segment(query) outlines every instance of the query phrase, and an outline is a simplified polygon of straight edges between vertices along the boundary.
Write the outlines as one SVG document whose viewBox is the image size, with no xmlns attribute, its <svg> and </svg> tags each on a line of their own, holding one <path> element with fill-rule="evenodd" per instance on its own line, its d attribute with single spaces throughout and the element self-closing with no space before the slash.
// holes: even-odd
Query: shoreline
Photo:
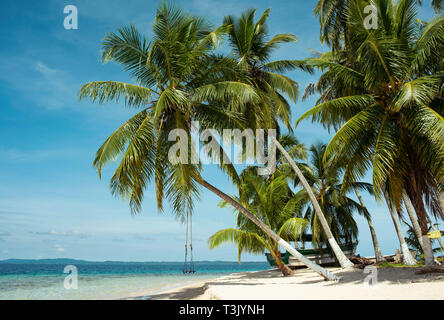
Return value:
<svg viewBox="0 0 444 320">
<path fill-rule="evenodd" d="M 283 277 L 279 270 L 274 269 L 261 271 L 235 273 L 210 280 L 203 281 L 180 287 L 159 292 L 148 297 L 149 300 L 444 300 L 444 274 L 431 274 L 419 275 L 415 274 L 416 268 L 390 268 L 380 267 L 376 269 L 376 286 L 365 284 L 365 279 L 375 275 L 371 273 L 364 273 L 363 270 L 356 269 L 343 271 L 339 268 L 328 268 L 334 273 L 342 277 L 341 282 L 331 282 L 325 281 L 316 273 L 308 269 L 301 269 L 295 270 L 295 275 L 290 277 Z"/>
<path fill-rule="evenodd" d="M 207 281 L 216 280 L 223 277 L 215 277 L 214 279 L 200 280 L 196 280 L 195 282 L 191 283 L 173 286 L 155 291 L 151 291 L 144 294 L 134 294 L 118 299 L 120 300 L 165 300 L 160 297 L 164 295 L 179 295 L 181 290 L 193 290 L 193 289 L 197 290 L 202 289 L 206 285 Z M 171 300 L 177 300 L 176 298 Z M 171 299 L 164 299 L 169 300 Z"/>
</svg>

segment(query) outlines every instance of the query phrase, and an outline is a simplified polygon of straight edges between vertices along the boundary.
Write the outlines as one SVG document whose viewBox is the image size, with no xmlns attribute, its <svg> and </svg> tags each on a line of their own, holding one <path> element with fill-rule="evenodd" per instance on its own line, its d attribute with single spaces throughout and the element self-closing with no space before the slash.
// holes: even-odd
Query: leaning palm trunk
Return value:
<svg viewBox="0 0 444 320">
<path fill-rule="evenodd" d="M 372 220 L 369 214 L 365 215 L 366 221 L 367 220 L 371 235 L 375 254 L 376 262 L 378 263 L 385 262 L 386 260 L 383 255 L 382 251 L 379 244 L 373 224 Z M 362 207 L 368 212 L 362 197 L 357 188 L 355 186 L 354 190 L 357 196 Z"/>
<path fill-rule="evenodd" d="M 432 266 L 436 264 L 433 253 L 430 239 L 428 236 L 429 228 L 427 220 L 428 215 L 425 209 L 422 197 L 416 194 L 412 197 L 410 194 L 409 198 L 413 207 L 414 207 L 420 228 L 421 232 L 421 238 L 420 242 L 422 246 L 425 258 L 425 262 L 426 266 Z"/>
<path fill-rule="evenodd" d="M 416 261 L 415 260 L 411 254 L 406 242 L 402 231 L 400 222 L 397 214 L 394 209 L 391 205 L 388 197 L 386 194 L 386 199 L 387 205 L 389 209 L 396 231 L 400 244 L 401 250 L 403 257 L 403 263 L 406 265 L 415 265 Z"/>
<path fill-rule="evenodd" d="M 296 258 L 303 263 L 309 268 L 318 273 L 327 280 L 339 280 L 340 278 L 334 274 L 309 260 L 300 253 L 287 242 L 279 236 L 253 214 L 229 196 L 212 185 L 203 179 L 198 182 L 205 188 L 217 195 L 235 208 L 246 217 L 254 223 L 266 234 L 289 252 Z"/>
<path fill-rule="evenodd" d="M 334 238 L 327 221 L 320 207 L 318 202 L 309 185 L 302 173 L 294 161 L 285 149 L 277 140 L 273 135 L 270 135 L 271 140 L 277 147 L 284 156 L 291 166 L 300 180 L 309 197 L 312 204 L 319 219 L 323 229 L 327 237 L 329 243 L 336 257 L 342 268 L 349 268 L 355 266 L 345 255 Z"/>
<path fill-rule="evenodd" d="M 433 251 L 430 240 L 427 236 L 423 236 L 421 230 L 417 217 L 415 214 L 410 200 L 406 194 L 403 194 L 403 200 L 407 211 L 411 221 L 416 236 L 423 252 L 425 257 L 426 263 L 429 261 L 428 265 L 432 265 L 438 263 L 434 257 Z M 433 263 L 430 262 L 433 261 Z"/>
<path fill-rule="evenodd" d="M 424 249 L 423 241 L 422 237 L 421 230 L 419 223 L 415 214 L 409 198 L 404 194 L 403 195 L 403 199 L 405 207 L 411 221 L 414 232 L 417 238 L 423 252 L 425 252 Z"/>
<path fill-rule="evenodd" d="M 444 215 L 444 198 L 442 195 L 439 197 L 439 203 L 441 211 L 442 214 Z M 444 217 L 443 215 L 443 219 Z"/>
</svg>

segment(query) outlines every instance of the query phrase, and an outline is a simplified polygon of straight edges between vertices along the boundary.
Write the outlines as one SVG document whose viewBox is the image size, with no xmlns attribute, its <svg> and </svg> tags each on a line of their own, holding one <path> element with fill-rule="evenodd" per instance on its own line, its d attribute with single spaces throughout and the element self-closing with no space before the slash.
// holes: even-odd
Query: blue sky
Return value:
<svg viewBox="0 0 444 320">
<path fill-rule="evenodd" d="M 0 259 L 17 258 L 59 258 L 66 257 L 92 260 L 155 261 L 180 261 L 184 254 L 184 226 L 174 220 L 168 209 L 162 214 L 157 213 L 152 185 L 146 190 L 143 211 L 139 216 L 131 216 L 127 203 L 111 196 L 107 186 L 113 167 L 106 169 L 103 180 L 99 180 L 91 165 L 96 151 L 110 133 L 134 112 L 118 104 L 97 105 L 77 101 L 77 92 L 82 84 L 96 80 L 131 81 L 118 65 L 101 63 L 99 57 L 100 43 L 105 33 L 116 30 L 120 26 L 133 23 L 149 37 L 157 1 L 112 0 L 78 1 L 19 1 L 2 0 L 0 14 L 0 103 L 1 107 L 0 126 Z M 304 58 L 310 55 L 309 49 L 323 50 L 318 40 L 319 29 L 312 12 L 315 1 L 238 1 L 191 0 L 177 2 L 193 13 L 205 16 L 215 24 L 220 23 L 225 14 L 238 14 L 245 9 L 255 6 L 261 14 L 269 6 L 272 10 L 269 20 L 270 33 L 295 33 L 299 39 L 299 43 L 282 47 L 275 58 Z M 236 250 L 231 246 L 211 251 L 206 247 L 206 238 L 220 229 L 233 226 L 234 220 L 231 210 L 217 208 L 219 199 L 211 193 L 203 192 L 194 214 L 195 260 L 237 260 Z M 371 212 L 384 254 L 393 253 L 398 246 L 393 226 L 386 208 L 365 195 L 365 200 Z M 320 126 L 306 121 L 295 130 L 296 134 L 306 145 L 319 141 L 327 142 L 331 136 Z M 227 177 L 213 167 L 205 167 L 205 178 L 229 194 L 236 193 Z M 63 8 L 69 4 L 76 5 L 79 13 L 79 30 L 65 30 Z M 373 255 L 368 227 L 363 219 L 358 217 L 360 229 L 360 244 L 357 251 L 362 255 Z M 293 120 L 315 104 L 313 99 L 293 105 Z M 317 78 L 300 72 L 290 74 L 303 87 Z M 427 3 L 421 11 L 424 19 L 432 14 Z M 245 255 L 245 260 L 264 260 L 259 256 Z"/>
</svg>

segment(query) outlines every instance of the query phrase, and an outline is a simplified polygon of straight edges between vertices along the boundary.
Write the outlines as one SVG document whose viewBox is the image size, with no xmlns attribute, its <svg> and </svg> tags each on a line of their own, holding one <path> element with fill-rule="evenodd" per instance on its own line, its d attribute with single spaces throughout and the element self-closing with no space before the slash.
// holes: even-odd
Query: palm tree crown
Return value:
<svg viewBox="0 0 444 320">
<path fill-rule="evenodd" d="M 114 194 L 129 198 L 133 212 L 140 212 L 144 188 L 151 180 L 155 181 L 158 209 L 163 209 L 163 198 L 169 199 L 177 216 L 193 209 L 193 199 L 200 195 L 196 181 L 200 179 L 200 166 L 191 164 L 171 164 L 168 160 L 168 151 L 174 142 L 169 141 L 168 134 L 172 129 L 182 129 L 191 134 L 191 120 L 199 121 L 203 127 L 236 127 L 240 117 L 235 111 L 227 111 L 224 102 L 229 101 L 233 110 L 245 103 L 258 100 L 255 91 L 247 84 L 236 81 L 242 75 L 236 75 L 231 60 L 214 55 L 214 50 L 223 34 L 230 28 L 225 25 L 214 29 L 204 19 L 190 15 L 173 6 L 163 3 L 158 8 L 153 28 L 153 36 L 150 43 L 132 26 L 122 28 L 116 33 L 107 34 L 103 42 L 103 58 L 104 62 L 113 61 L 123 66 L 125 71 L 129 72 L 136 84 L 121 83 L 116 81 L 94 82 L 84 85 L 80 91 L 80 98 L 86 98 L 102 103 L 112 100 L 117 101 L 123 97 L 127 106 L 143 109 L 126 122 L 109 137 L 98 151 L 94 163 L 100 173 L 103 166 L 117 157 L 121 157 L 120 162 L 111 181 L 111 187 Z"/>
</svg>

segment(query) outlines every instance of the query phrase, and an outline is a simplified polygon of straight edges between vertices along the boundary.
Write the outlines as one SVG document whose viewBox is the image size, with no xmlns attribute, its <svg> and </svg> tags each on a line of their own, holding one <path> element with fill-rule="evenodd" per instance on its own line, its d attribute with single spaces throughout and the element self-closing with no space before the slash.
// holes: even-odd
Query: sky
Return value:
<svg viewBox="0 0 444 320">
<path fill-rule="evenodd" d="M 119 65 L 103 64 L 99 57 L 101 41 L 106 33 L 132 23 L 149 38 L 150 29 L 158 2 L 149 0 L 20 1 L 2 0 L 0 14 L 0 245 L 0 260 L 12 258 L 36 259 L 45 258 L 71 258 L 98 261 L 112 260 L 127 261 L 180 261 L 184 258 L 185 226 L 175 220 L 168 207 L 160 215 L 157 211 L 153 185 L 147 188 L 141 214 L 132 217 L 127 203 L 111 195 L 108 187 L 114 166 L 105 169 L 103 179 L 99 179 L 92 163 L 96 151 L 111 133 L 135 112 L 117 103 L 98 105 L 76 99 L 80 87 L 87 82 L 103 80 L 132 81 Z M 204 16 L 215 25 L 220 24 L 225 14 L 238 15 L 247 8 L 258 8 L 258 15 L 270 7 L 269 34 L 294 33 L 299 38 L 299 43 L 283 46 L 277 53 L 275 59 L 302 59 L 310 56 L 311 50 L 326 51 L 319 43 L 319 28 L 313 13 L 314 1 L 299 0 L 295 1 L 184 0 L 175 2 L 191 13 Z M 218 208 L 219 198 L 204 190 L 193 217 L 194 260 L 214 260 L 237 261 L 237 251 L 231 244 L 215 250 L 209 250 L 205 241 L 219 229 L 234 227 L 235 221 L 231 209 Z M 372 215 L 379 241 L 385 254 L 392 254 L 399 246 L 387 208 L 365 194 L 364 199 Z M 327 143 L 332 136 L 319 125 L 305 121 L 294 131 L 298 138 L 308 145 L 320 141 Z M 235 195 L 236 191 L 226 176 L 213 166 L 205 166 L 204 177 L 226 193 Z M 367 224 L 362 217 L 356 217 L 360 228 L 358 253 L 364 256 L 374 256 Z M 66 5 L 75 5 L 78 10 L 78 30 L 65 30 L 63 23 L 65 16 L 63 10 Z M 292 105 L 293 121 L 315 104 L 315 97 Z M 316 76 L 298 71 L 288 74 L 299 83 L 302 90 L 308 84 L 316 80 Z M 421 18 L 430 17 L 432 13 L 427 2 L 421 10 Z M 245 254 L 244 261 L 263 261 L 265 257 Z"/>
</svg>

